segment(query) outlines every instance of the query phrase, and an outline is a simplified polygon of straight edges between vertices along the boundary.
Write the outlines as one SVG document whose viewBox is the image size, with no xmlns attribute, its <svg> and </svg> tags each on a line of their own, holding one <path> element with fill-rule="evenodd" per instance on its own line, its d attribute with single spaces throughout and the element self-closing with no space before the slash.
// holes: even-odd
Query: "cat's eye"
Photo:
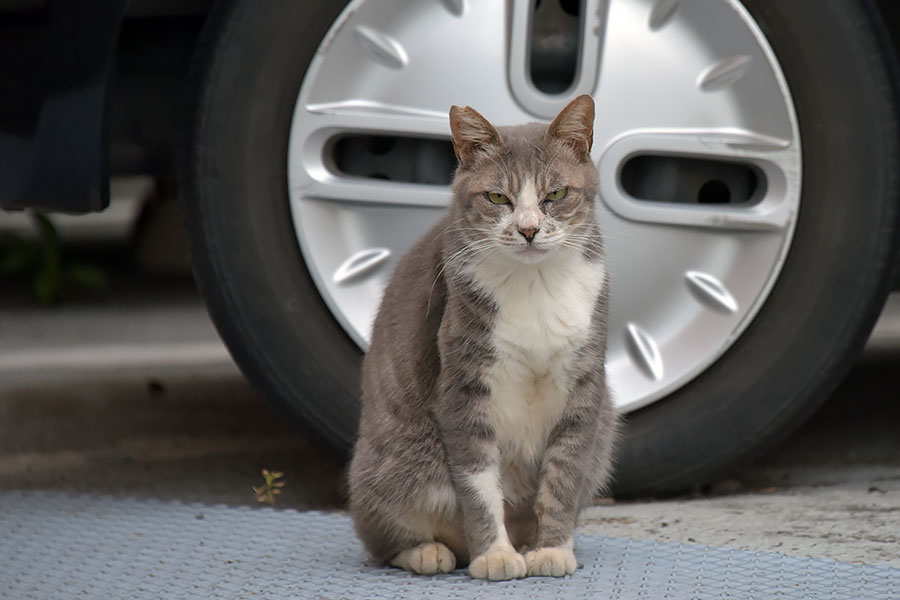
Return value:
<svg viewBox="0 0 900 600">
<path fill-rule="evenodd" d="M 557 201 L 561 200 L 566 197 L 568 191 L 568 187 L 563 187 L 550 192 L 545 196 L 544 201 Z"/>
<path fill-rule="evenodd" d="M 493 203 L 499 205 L 505 205 L 510 203 L 509 198 L 505 195 L 501 193 L 495 192 L 488 192 L 487 195 L 488 199 Z"/>
</svg>

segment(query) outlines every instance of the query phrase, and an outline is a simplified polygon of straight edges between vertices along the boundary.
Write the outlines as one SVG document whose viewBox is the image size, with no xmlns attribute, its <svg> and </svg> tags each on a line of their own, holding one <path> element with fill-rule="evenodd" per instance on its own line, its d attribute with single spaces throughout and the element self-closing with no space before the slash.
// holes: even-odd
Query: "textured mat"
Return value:
<svg viewBox="0 0 900 600">
<path fill-rule="evenodd" d="M 135 599 L 294 599 L 307 600 L 429 598 L 526 598 L 530 600 L 579 598 L 678 599 L 900 599 L 900 569 L 706 547 L 581 535 L 576 539 L 576 553 L 584 567 L 565 579 L 533 578 L 511 582 L 495 583 L 471 580 L 462 570 L 445 576 L 421 577 L 368 564 L 347 516 L 279 510 L 179 504 L 150 500 L 68 495 L 48 492 L 0 492 L 0 598 L 61 600 L 72 598 Z"/>
</svg>

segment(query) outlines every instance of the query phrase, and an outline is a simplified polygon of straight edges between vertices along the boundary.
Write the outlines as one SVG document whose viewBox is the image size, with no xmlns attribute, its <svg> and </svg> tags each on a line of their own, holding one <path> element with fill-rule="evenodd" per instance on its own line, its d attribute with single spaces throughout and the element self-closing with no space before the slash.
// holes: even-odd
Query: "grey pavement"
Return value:
<svg viewBox="0 0 900 600">
<path fill-rule="evenodd" d="M 577 534 L 574 544 L 581 568 L 566 578 L 534 577 L 509 582 L 473 581 L 462 569 L 445 575 L 426 577 L 377 566 L 367 559 L 347 515 L 311 511 L 271 510 L 90 495 L 75 496 L 45 491 L 0 493 L 0 555 L 5 557 L 0 575 L 0 596 L 17 599 L 119 598 L 155 600 L 162 598 L 229 598 L 374 600 L 427 599 L 520 600 L 606 598 L 618 600 L 705 599 L 753 600 L 775 598 L 782 600 L 895 600 L 900 592 L 900 569 L 794 557 L 782 554 Z"/>
<path fill-rule="evenodd" d="M 900 566 L 900 406 L 896 394 L 900 389 L 899 354 L 864 359 L 819 414 L 781 447 L 691 497 L 644 502 L 621 503 L 588 509 L 582 521 L 585 532 L 641 539 L 671 541 L 835 559 L 855 563 Z"/>
</svg>

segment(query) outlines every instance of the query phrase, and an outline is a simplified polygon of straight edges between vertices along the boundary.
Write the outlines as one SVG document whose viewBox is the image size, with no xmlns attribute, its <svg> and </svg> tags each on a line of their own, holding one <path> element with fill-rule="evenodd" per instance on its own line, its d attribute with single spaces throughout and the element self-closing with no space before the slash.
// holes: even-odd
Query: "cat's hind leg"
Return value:
<svg viewBox="0 0 900 600">
<path fill-rule="evenodd" d="M 445 573 L 453 570 L 458 562 L 465 562 L 467 558 L 461 516 L 458 511 L 456 493 L 450 481 L 449 474 L 440 456 L 428 457 L 421 453 L 412 456 L 405 448 L 398 452 L 398 457 L 385 460 L 366 448 L 366 440 L 361 440 L 362 451 L 355 456 L 350 471 L 350 507 L 356 530 L 365 547 L 378 563 L 397 567 L 421 574 Z M 405 468 L 409 476 L 398 476 L 401 468 Z"/>
<path fill-rule="evenodd" d="M 390 565 L 420 574 L 427 574 L 448 573 L 456 568 L 456 558 L 452 551 L 443 543 L 436 541 L 423 543 L 411 548 L 402 551 L 391 560 Z"/>
<path fill-rule="evenodd" d="M 467 560 L 461 526 L 447 520 L 444 515 L 426 512 L 409 507 L 405 510 L 394 507 L 390 510 L 354 510 L 354 519 L 357 532 L 376 561 L 420 574 L 448 573 L 456 568 L 458 556 L 462 563 Z"/>
<path fill-rule="evenodd" d="M 515 507 L 507 505 L 505 508 L 505 523 L 511 544 L 522 554 L 532 549 L 536 538 L 537 520 L 532 504 Z"/>
<path fill-rule="evenodd" d="M 407 547 L 396 554 L 390 561 L 390 565 L 420 574 L 448 573 L 456 568 L 457 562 L 465 563 L 468 559 L 461 519 L 461 514 L 449 512 L 453 504 L 448 504 L 443 507 L 430 505 L 423 509 L 419 507 L 403 516 L 403 526 L 416 537 L 428 540 L 411 547 Z"/>
</svg>

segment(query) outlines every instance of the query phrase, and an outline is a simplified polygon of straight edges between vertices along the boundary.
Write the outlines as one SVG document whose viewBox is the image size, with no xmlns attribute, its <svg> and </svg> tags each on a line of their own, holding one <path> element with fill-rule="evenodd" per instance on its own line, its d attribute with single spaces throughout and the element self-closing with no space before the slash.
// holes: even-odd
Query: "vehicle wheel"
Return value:
<svg viewBox="0 0 900 600">
<path fill-rule="evenodd" d="M 210 19 L 193 71 L 197 83 L 182 160 L 183 193 L 197 279 L 221 333 L 243 371 L 272 400 L 338 449 L 348 450 L 355 435 L 358 409 L 358 368 L 372 318 L 394 262 L 440 215 L 450 198 L 447 186 L 454 164 L 446 115 L 450 104 L 473 105 L 495 123 L 515 123 L 552 117 L 571 96 L 590 91 L 598 104 L 593 151 L 601 176 L 600 212 L 606 236 L 611 284 L 608 373 L 617 404 L 628 417 L 615 488 L 621 495 L 648 493 L 701 482 L 779 440 L 806 418 L 836 385 L 865 341 L 887 293 L 897 220 L 898 127 L 892 81 L 893 56 L 868 4 L 823 0 L 814 6 L 802 0 L 615 0 L 611 2 L 544 0 L 532 16 L 529 3 L 408 0 L 387 6 L 374 0 L 290 2 L 233 1 L 223 5 Z"/>
</svg>

